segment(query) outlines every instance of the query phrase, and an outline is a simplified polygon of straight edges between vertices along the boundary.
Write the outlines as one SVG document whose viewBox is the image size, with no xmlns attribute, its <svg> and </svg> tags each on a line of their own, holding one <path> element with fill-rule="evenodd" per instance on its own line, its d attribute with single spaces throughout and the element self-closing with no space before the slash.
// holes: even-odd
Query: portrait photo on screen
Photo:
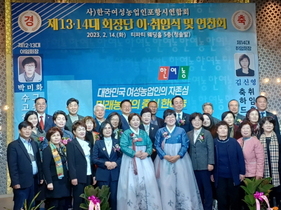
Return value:
<svg viewBox="0 0 281 210">
<path fill-rule="evenodd" d="M 241 77 L 251 76 L 255 76 L 255 71 L 252 69 L 254 65 L 254 55 L 251 53 L 236 53 L 234 56 L 235 66 L 236 72 L 236 76 Z"/>
<path fill-rule="evenodd" d="M 18 81 L 22 83 L 32 83 L 41 82 L 42 80 L 42 61 L 40 56 L 19 56 L 18 59 Z"/>
</svg>

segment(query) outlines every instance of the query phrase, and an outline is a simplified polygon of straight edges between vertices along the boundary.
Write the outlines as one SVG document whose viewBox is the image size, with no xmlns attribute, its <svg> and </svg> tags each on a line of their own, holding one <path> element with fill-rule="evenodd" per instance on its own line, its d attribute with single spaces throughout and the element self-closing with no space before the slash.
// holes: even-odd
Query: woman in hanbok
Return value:
<svg viewBox="0 0 281 210">
<path fill-rule="evenodd" d="M 166 126 L 159 129 L 156 135 L 155 145 L 158 155 L 155 160 L 154 164 L 160 190 L 163 209 L 168 210 L 192 209 L 197 210 L 203 210 L 203 208 L 196 180 L 189 155 L 187 151 L 189 144 L 189 140 L 185 131 L 185 130 L 175 125 L 176 121 L 176 112 L 168 108 L 164 113 L 164 119 Z"/>
<path fill-rule="evenodd" d="M 144 130 L 139 129 L 141 118 L 137 113 L 131 113 L 128 118 L 130 128 L 125 131 L 124 132 L 121 137 L 120 144 L 123 155 L 121 164 L 120 175 L 118 183 L 117 198 L 117 210 L 162 210 L 160 195 L 155 176 L 153 164 L 150 156 L 152 152 L 152 143 L 147 134 Z"/>
</svg>

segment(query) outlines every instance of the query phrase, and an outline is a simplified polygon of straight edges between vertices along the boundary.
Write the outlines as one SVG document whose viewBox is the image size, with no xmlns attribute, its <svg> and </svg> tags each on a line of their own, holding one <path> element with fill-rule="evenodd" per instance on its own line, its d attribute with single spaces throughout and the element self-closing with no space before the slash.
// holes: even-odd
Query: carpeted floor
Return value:
<svg viewBox="0 0 281 210">
<path fill-rule="evenodd" d="M 13 195 L 0 195 L 0 210 L 8 209 L 11 210 L 13 209 Z"/>
</svg>

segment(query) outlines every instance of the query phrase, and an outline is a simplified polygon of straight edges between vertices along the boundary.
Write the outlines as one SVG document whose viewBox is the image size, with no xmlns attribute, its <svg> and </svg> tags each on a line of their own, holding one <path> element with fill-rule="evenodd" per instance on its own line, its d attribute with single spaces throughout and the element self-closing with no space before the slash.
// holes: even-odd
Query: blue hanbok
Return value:
<svg viewBox="0 0 281 210">
<path fill-rule="evenodd" d="M 166 127 L 159 129 L 156 135 L 155 146 L 158 155 L 157 156 L 154 163 L 155 165 L 155 171 L 159 186 L 163 209 L 168 210 L 203 210 L 203 208 L 201 200 L 200 195 L 194 174 L 191 161 L 188 153 L 187 152 L 189 142 L 188 138 L 184 129 L 175 126 L 171 131 Z M 174 156 L 178 155 L 181 157 L 175 163 L 171 163 L 164 158 L 165 154 L 166 155 Z"/>
</svg>

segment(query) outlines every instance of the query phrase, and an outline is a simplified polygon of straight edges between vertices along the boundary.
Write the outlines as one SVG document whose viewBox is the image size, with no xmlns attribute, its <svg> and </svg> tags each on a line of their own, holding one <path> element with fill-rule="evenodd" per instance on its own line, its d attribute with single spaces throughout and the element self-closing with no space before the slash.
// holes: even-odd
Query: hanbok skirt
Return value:
<svg viewBox="0 0 281 210">
<path fill-rule="evenodd" d="M 191 161 L 188 153 L 186 153 L 183 158 L 181 158 L 174 163 L 171 163 L 164 159 L 161 160 L 158 155 L 154 162 L 155 167 L 155 171 L 158 183 L 161 197 L 163 210 L 203 210 L 203 206 L 202 204 L 200 195 L 195 176 L 193 170 Z M 164 148 L 165 154 L 173 156 L 177 155 L 181 147 L 180 143 L 175 144 L 165 144 Z"/>
<path fill-rule="evenodd" d="M 150 157 L 148 157 L 142 160 L 139 158 L 135 157 L 137 172 L 137 176 L 134 172 L 134 159 L 124 154 L 123 154 L 118 184 L 117 197 L 117 210 L 162 210 L 161 201 L 158 187 L 154 171 L 153 163 Z M 146 151 L 146 146 L 136 146 L 136 151 Z"/>
</svg>

